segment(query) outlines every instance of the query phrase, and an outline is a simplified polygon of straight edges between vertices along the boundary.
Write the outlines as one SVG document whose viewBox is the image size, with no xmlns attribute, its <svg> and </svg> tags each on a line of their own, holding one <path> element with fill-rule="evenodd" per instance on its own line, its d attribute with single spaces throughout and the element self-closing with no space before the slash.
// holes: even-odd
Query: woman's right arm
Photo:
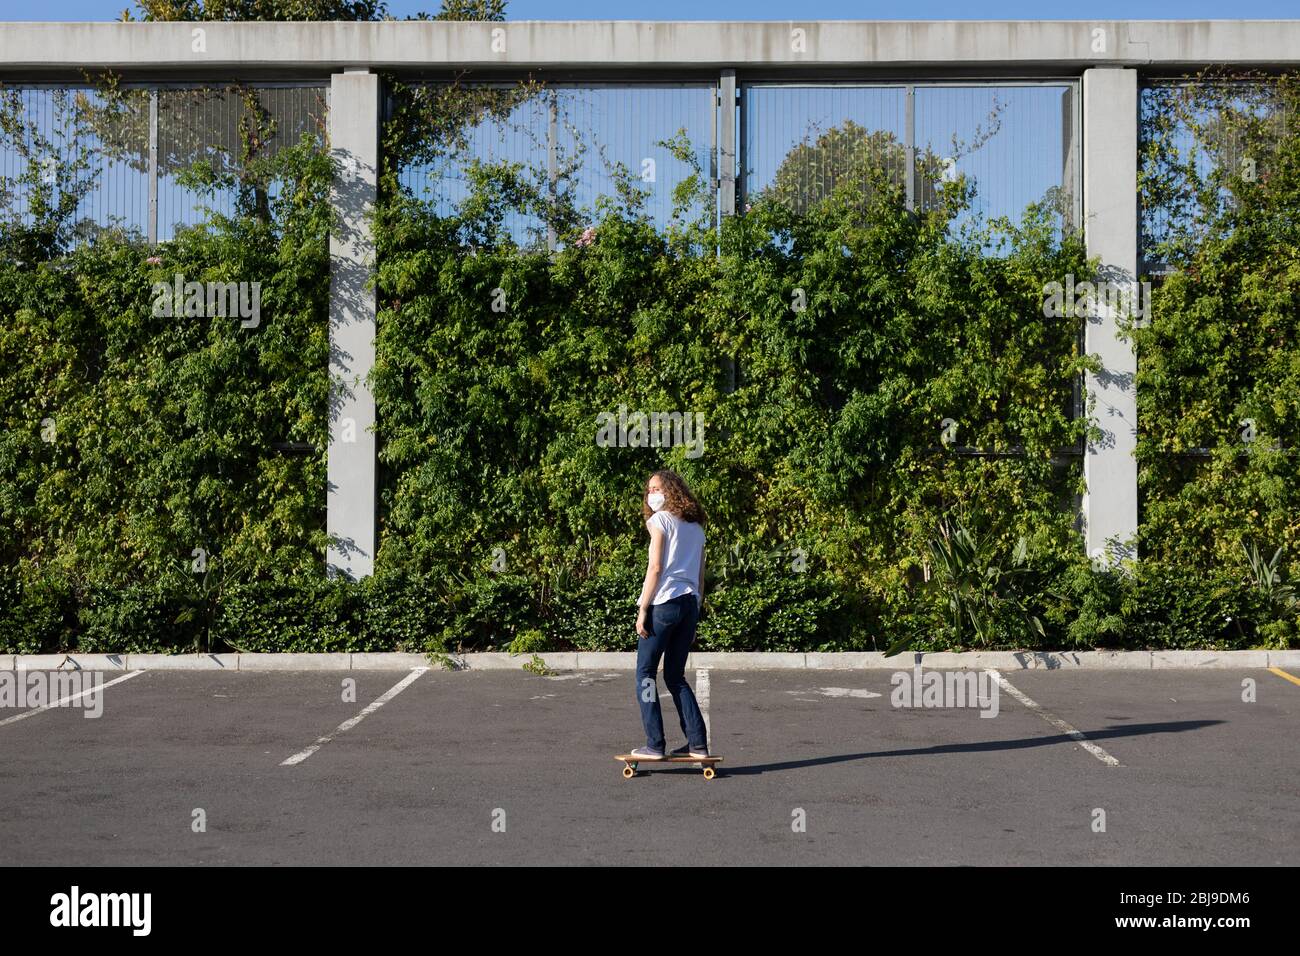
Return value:
<svg viewBox="0 0 1300 956">
<path fill-rule="evenodd" d="M 651 536 L 647 569 L 641 594 L 638 600 L 638 613 L 636 629 L 638 634 L 643 637 L 648 636 L 646 623 L 650 605 L 658 588 L 658 583 L 662 568 L 663 544 L 664 538 L 662 529 L 654 522 L 646 522 Z"/>
</svg>

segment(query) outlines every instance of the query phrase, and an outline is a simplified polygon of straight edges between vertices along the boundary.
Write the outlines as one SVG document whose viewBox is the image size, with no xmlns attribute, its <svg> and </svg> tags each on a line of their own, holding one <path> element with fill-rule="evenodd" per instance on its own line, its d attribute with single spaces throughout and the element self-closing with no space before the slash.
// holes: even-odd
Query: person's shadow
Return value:
<svg viewBox="0 0 1300 956">
<path fill-rule="evenodd" d="M 1078 740 L 1066 733 L 1009 740 L 946 744 L 920 748 L 859 752 L 743 766 L 718 767 L 718 777 L 752 775 L 882 757 L 929 756 L 958 753 L 974 753 L 1016 750 L 1063 744 L 1079 744 Z M 1087 740 L 1094 742 L 1107 739 L 1162 733 L 1174 733 L 1191 731 L 1226 722 L 1219 719 L 1140 724 L 1122 727 L 1113 725 L 1103 730 L 1084 733 Z"/>
</svg>

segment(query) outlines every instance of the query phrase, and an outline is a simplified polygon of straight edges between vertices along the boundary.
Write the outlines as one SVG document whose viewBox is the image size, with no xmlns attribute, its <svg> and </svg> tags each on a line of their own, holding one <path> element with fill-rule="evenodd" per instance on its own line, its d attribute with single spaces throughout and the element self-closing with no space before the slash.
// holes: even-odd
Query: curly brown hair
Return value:
<svg viewBox="0 0 1300 956">
<path fill-rule="evenodd" d="M 682 520 L 703 525 L 706 519 L 705 511 L 691 492 L 682 478 L 673 471 L 665 469 L 653 472 L 647 480 L 643 496 L 643 519 L 648 519 L 654 512 L 646 501 L 649 491 L 650 480 L 659 478 L 665 499 L 663 510 L 667 510 Z"/>
</svg>

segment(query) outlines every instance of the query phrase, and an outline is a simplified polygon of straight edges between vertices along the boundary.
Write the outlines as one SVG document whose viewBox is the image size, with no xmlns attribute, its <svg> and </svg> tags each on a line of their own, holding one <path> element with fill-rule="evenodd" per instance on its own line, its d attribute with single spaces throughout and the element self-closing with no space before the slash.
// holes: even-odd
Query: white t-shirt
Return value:
<svg viewBox="0 0 1300 956">
<path fill-rule="evenodd" d="M 661 604 L 684 594 L 693 593 L 697 595 L 701 593 L 700 575 L 705 537 L 702 526 L 698 523 L 684 521 L 664 508 L 647 518 L 647 527 L 656 526 L 663 532 L 664 538 L 661 570 L 657 590 L 651 604 Z"/>
</svg>

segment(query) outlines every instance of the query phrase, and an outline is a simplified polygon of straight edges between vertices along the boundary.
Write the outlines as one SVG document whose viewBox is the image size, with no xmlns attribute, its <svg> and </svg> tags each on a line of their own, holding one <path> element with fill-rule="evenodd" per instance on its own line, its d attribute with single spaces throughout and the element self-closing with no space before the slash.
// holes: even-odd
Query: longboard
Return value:
<svg viewBox="0 0 1300 956">
<path fill-rule="evenodd" d="M 649 765 L 679 763 L 703 764 L 703 775 L 706 780 L 712 780 L 715 776 L 714 765 L 722 761 L 720 756 L 694 757 L 689 755 L 669 756 L 656 760 L 643 758 L 628 754 L 616 755 L 615 759 L 624 762 L 624 767 L 622 773 L 624 778 L 631 779 L 636 775 L 640 762 Z"/>
</svg>

